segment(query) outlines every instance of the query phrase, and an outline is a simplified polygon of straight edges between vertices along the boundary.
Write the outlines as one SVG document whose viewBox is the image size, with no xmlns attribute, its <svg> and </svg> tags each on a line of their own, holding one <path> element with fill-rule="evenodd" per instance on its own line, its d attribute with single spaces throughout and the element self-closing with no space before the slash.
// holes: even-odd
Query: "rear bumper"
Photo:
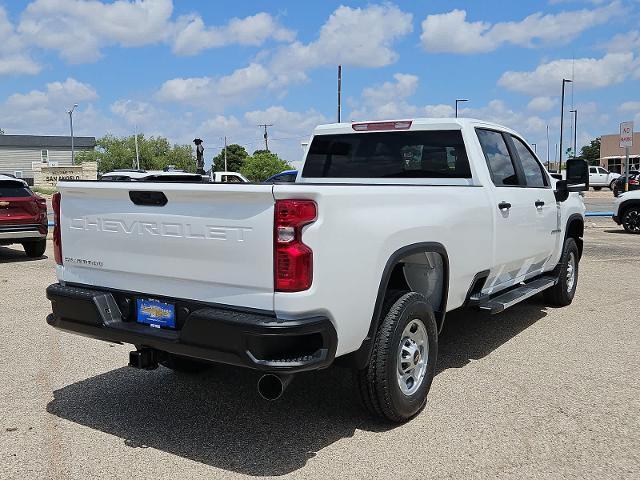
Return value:
<svg viewBox="0 0 640 480">
<path fill-rule="evenodd" d="M 16 242 L 38 240 L 46 238 L 47 230 L 47 226 L 38 224 L 14 225 L 4 225 L 0 224 L 0 242 L 4 243 L 11 242 Z"/>
<path fill-rule="evenodd" d="M 331 321 L 325 317 L 313 316 L 301 319 L 284 321 L 269 313 L 258 313 L 207 305 L 188 300 L 160 298 L 176 305 L 177 330 L 157 329 L 135 322 L 135 298 L 148 296 L 132 292 L 98 290 L 91 288 L 66 286 L 54 284 L 47 288 L 47 297 L 52 303 L 53 313 L 47 317 L 47 323 L 61 330 L 116 343 L 127 343 L 206 361 L 236 365 L 271 372 L 294 372 L 319 369 L 329 366 L 334 359 L 337 343 L 337 336 Z"/>
</svg>

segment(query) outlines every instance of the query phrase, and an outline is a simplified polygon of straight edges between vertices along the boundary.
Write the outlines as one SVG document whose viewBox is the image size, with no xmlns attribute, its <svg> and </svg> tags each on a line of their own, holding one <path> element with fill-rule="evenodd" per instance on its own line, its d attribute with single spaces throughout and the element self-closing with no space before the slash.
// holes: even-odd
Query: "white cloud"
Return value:
<svg viewBox="0 0 640 480">
<path fill-rule="evenodd" d="M 58 108 L 67 108 L 76 103 L 95 100 L 98 96 L 95 90 L 91 85 L 80 82 L 72 78 L 68 78 L 63 82 L 54 82 L 46 84 L 46 91 L 34 90 L 26 94 L 17 93 L 9 96 L 5 104 L 10 107 L 28 110 L 28 109 L 47 108 L 51 107 Z"/>
<path fill-rule="evenodd" d="M 0 4 L 0 76 L 26 74 L 33 75 L 41 72 L 41 67 L 27 54 L 25 45 L 20 37 L 16 32 L 14 26 L 9 19 L 6 11 Z"/>
<path fill-rule="evenodd" d="M 467 11 L 456 9 L 444 14 L 428 15 L 422 23 L 421 43 L 424 49 L 430 52 L 442 52 L 466 54 L 488 52 L 496 49 L 505 44 L 512 44 L 525 47 L 534 47 L 540 44 L 565 43 L 571 40 L 587 29 L 597 25 L 606 23 L 615 15 L 621 12 L 621 4 L 618 0 L 607 6 L 593 9 L 562 12 L 555 14 L 534 13 L 519 21 L 492 23 L 482 21 L 470 22 L 466 19 Z"/>
<path fill-rule="evenodd" d="M 467 107 L 460 109 L 460 116 L 475 118 L 497 123 L 508 127 L 525 134 L 540 134 L 546 131 L 546 126 L 548 122 L 537 116 L 528 114 L 522 111 L 511 109 L 503 100 L 495 99 L 489 102 L 486 106 L 480 107 Z"/>
<path fill-rule="evenodd" d="M 539 96 L 534 98 L 528 103 L 527 108 L 532 111 L 543 112 L 550 110 L 557 104 L 557 100 L 548 96 Z"/>
<path fill-rule="evenodd" d="M 262 12 L 243 18 L 233 18 L 224 26 L 207 26 L 200 15 L 192 14 L 173 20 L 173 0 L 117 0 L 113 2 L 74 0 L 35 0 L 24 10 L 18 29 L 22 37 L 30 44 L 47 49 L 57 50 L 63 59 L 72 63 L 92 62 L 100 58 L 102 49 L 109 46 L 134 47 L 164 43 L 172 44 L 173 52 L 182 55 L 194 55 L 205 49 L 220 47 L 232 44 L 259 46 L 269 39 L 280 41 L 291 41 L 295 36 L 293 32 L 281 26 L 273 16 Z"/>
<path fill-rule="evenodd" d="M 276 19 L 267 13 L 262 12 L 243 18 L 233 18 L 224 27 L 207 27 L 201 17 L 197 15 L 178 19 L 175 38 L 173 42 L 173 52 L 182 55 L 194 55 L 207 48 L 215 48 L 233 44 L 256 46 L 262 45 L 266 40 L 271 39 L 278 41 L 292 41 L 295 36 L 294 32 L 279 25 Z"/>
<path fill-rule="evenodd" d="M 229 102 L 245 101 L 260 89 L 267 87 L 272 79 L 271 75 L 263 65 L 253 63 L 248 66 L 234 71 L 229 75 L 217 78 L 210 77 L 176 78 L 164 82 L 156 95 L 159 100 L 197 106 L 206 110 L 222 110 Z"/>
<path fill-rule="evenodd" d="M 562 78 L 572 78 L 572 71 L 575 75 L 574 80 L 576 89 L 584 90 L 601 88 L 620 83 L 628 77 L 630 71 L 638 62 L 632 53 L 610 53 L 599 59 L 593 58 L 561 59 L 542 64 L 532 71 L 508 71 L 502 74 L 498 81 L 499 85 L 513 91 L 534 95 L 556 95 L 560 92 Z"/>
<path fill-rule="evenodd" d="M 397 118 L 411 116 L 415 116 L 418 111 L 417 107 L 408 103 L 407 99 L 413 95 L 417 88 L 419 80 L 417 76 L 409 74 L 397 73 L 393 75 L 394 81 L 388 81 L 378 85 L 367 87 L 363 90 L 359 101 L 353 103 L 355 107 L 351 113 L 351 120 Z"/>
<path fill-rule="evenodd" d="M 111 45 L 119 45 L 125 47 L 136 47 L 155 43 L 165 40 L 170 32 L 169 22 L 173 9 L 172 0 L 141 0 L 134 2 L 119 0 L 112 3 L 103 3 L 99 1 L 61 0 L 35 0 L 24 10 L 18 30 L 28 42 L 43 48 L 58 50 L 64 59 L 74 63 L 94 61 L 101 57 L 100 48 Z"/>
<path fill-rule="evenodd" d="M 445 104 L 436 104 L 434 105 L 426 105 L 424 108 L 424 114 L 426 117 L 439 118 L 453 117 L 455 113 L 455 109 L 451 105 Z"/>
<path fill-rule="evenodd" d="M 130 125 L 147 125 L 154 122 L 158 116 L 158 111 L 154 106 L 146 102 L 130 100 L 131 99 L 120 99 L 111 104 L 110 109 L 113 114 L 125 120 Z"/>
<path fill-rule="evenodd" d="M 327 65 L 342 65 L 365 67 L 379 67 L 391 64 L 397 60 L 398 54 L 393 48 L 394 42 L 412 31 L 412 14 L 404 12 L 394 5 L 386 4 L 382 5 L 372 5 L 362 8 L 355 8 L 341 6 L 335 10 L 321 29 L 317 39 L 307 44 L 295 42 L 278 50 L 273 59 L 271 69 L 279 75 L 281 83 L 304 78 L 305 69 Z"/>
<path fill-rule="evenodd" d="M 34 89 L 27 93 L 17 93 L 9 96 L 0 106 L 2 113 L 2 127 L 9 133 L 44 134 L 68 134 L 69 118 L 65 111 L 75 103 L 79 103 L 79 107 L 74 111 L 74 129 L 79 135 L 90 134 L 96 130 L 112 126 L 106 117 L 90 103 L 98 98 L 97 92 L 91 85 L 78 81 L 72 77 L 65 80 L 48 83 L 43 90 Z"/>
<path fill-rule="evenodd" d="M 416 92 L 420 80 L 416 75 L 397 73 L 393 75 L 394 81 L 389 81 L 363 89 L 361 96 L 357 101 L 351 100 L 353 109 L 350 115 L 350 120 L 361 120 L 370 119 L 374 120 L 408 118 L 427 117 L 438 118 L 454 116 L 455 110 L 451 105 L 442 104 L 416 105 L 409 102 L 409 98 Z"/>
<path fill-rule="evenodd" d="M 618 109 L 621 112 L 637 113 L 640 112 L 640 101 L 626 101 L 619 106 Z"/>
<path fill-rule="evenodd" d="M 626 52 L 635 50 L 640 53 L 640 30 L 633 30 L 628 32 L 616 35 L 610 40 L 604 44 L 604 48 L 609 52 L 613 53 Z"/>
</svg>

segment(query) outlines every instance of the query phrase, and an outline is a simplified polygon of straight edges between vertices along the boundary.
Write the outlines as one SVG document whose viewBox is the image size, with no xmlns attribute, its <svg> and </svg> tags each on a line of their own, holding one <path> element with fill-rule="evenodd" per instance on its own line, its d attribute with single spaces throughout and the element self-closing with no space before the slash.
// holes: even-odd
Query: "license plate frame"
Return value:
<svg viewBox="0 0 640 480">
<path fill-rule="evenodd" d="M 175 304 L 166 302 L 152 298 L 136 298 L 136 319 L 137 323 L 148 325 L 153 328 L 161 328 L 176 329 L 176 313 Z"/>
</svg>

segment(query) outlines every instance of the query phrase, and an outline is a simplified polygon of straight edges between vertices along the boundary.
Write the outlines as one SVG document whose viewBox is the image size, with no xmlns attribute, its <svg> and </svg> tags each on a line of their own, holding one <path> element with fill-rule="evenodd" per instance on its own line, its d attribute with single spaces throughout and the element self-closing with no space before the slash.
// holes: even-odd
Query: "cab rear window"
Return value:
<svg viewBox="0 0 640 480">
<path fill-rule="evenodd" d="M 25 187 L 21 182 L 0 182 L 0 197 L 12 198 L 25 197 L 29 197 L 33 195 L 29 188 Z"/>
<path fill-rule="evenodd" d="M 456 130 L 436 131 L 377 132 L 315 136 L 309 148 L 302 176 L 309 178 L 471 178 L 470 168 L 461 132 Z"/>
</svg>

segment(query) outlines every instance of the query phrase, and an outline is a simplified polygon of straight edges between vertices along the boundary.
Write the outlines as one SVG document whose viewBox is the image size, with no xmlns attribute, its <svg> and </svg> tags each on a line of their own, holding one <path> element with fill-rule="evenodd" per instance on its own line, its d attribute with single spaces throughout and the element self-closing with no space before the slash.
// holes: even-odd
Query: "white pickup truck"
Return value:
<svg viewBox="0 0 640 480">
<path fill-rule="evenodd" d="M 589 166 L 589 185 L 595 190 L 601 190 L 602 187 L 607 187 L 613 191 L 615 182 L 620 176 L 620 174 L 614 172 L 610 172 L 602 167 L 596 166 Z"/>
<path fill-rule="evenodd" d="M 447 312 L 465 306 L 497 313 L 543 290 L 551 305 L 570 305 L 575 293 L 582 247 L 584 203 L 577 192 L 588 187 L 588 168 L 582 160 L 569 160 L 567 180 L 553 180 L 522 137 L 506 127 L 470 119 L 416 119 L 412 120 L 322 125 L 315 129 L 295 184 L 197 184 L 191 183 L 61 182 L 53 203 L 56 221 L 54 247 L 59 282 L 46 290 L 54 311 L 46 320 L 55 328 L 99 339 L 136 345 L 129 358 L 130 365 L 150 369 L 161 364 L 176 370 L 196 370 L 206 362 L 244 366 L 264 372 L 257 386 L 263 398 L 277 399 L 294 373 L 339 363 L 354 368 L 357 388 L 371 413 L 398 422 L 411 418 L 424 407 L 436 367 L 439 335 Z"/>
</svg>

